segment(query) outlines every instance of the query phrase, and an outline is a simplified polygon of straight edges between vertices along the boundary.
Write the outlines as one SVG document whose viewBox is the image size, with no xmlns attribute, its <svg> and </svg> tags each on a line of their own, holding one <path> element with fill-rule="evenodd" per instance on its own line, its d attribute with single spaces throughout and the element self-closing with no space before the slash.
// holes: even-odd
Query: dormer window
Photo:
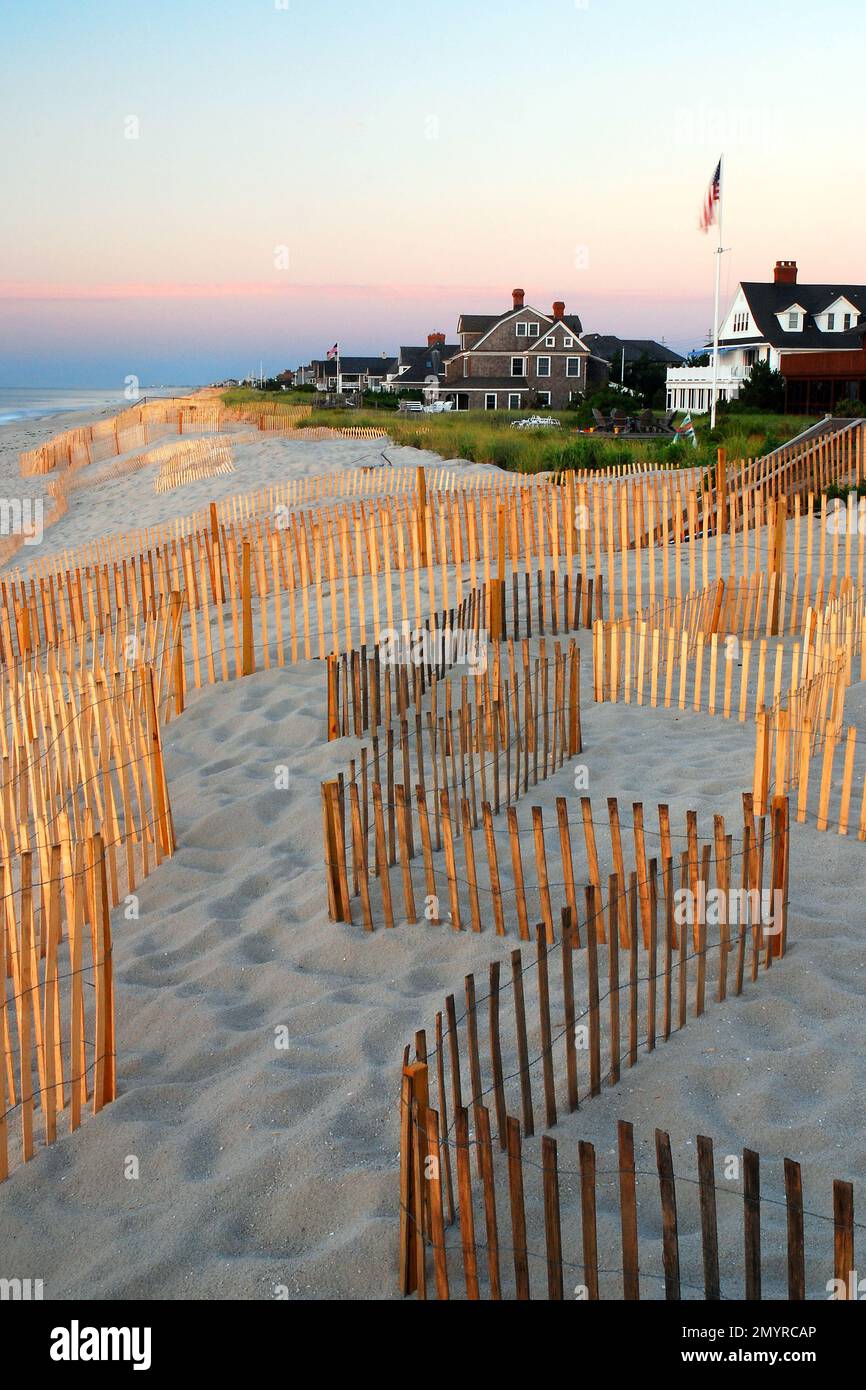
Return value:
<svg viewBox="0 0 866 1390">
<path fill-rule="evenodd" d="M 788 312 L 787 319 L 787 326 L 789 331 L 797 331 L 799 327 L 799 316 L 798 311 L 794 310 Z"/>
<path fill-rule="evenodd" d="M 835 331 L 835 313 L 827 313 L 827 331 Z"/>
<path fill-rule="evenodd" d="M 843 321 L 843 326 L 844 330 L 849 330 L 851 326 L 851 317 L 852 317 L 850 313 L 845 313 Z"/>
</svg>

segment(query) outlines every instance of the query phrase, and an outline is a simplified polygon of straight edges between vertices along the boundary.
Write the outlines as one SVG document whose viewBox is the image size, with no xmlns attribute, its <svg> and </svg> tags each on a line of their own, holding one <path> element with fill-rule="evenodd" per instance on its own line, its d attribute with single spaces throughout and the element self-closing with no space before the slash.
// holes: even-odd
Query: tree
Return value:
<svg viewBox="0 0 866 1390">
<path fill-rule="evenodd" d="M 752 367 L 750 375 L 739 392 L 738 405 L 745 409 L 763 410 L 781 412 L 785 409 L 785 382 L 782 373 L 771 369 L 767 361 L 758 361 Z"/>
<path fill-rule="evenodd" d="M 635 361 L 626 363 L 624 384 L 638 395 L 641 405 L 647 407 L 664 406 L 666 397 L 666 385 L 668 364 L 651 358 L 647 353 L 643 353 Z"/>
<path fill-rule="evenodd" d="M 709 352 L 691 350 L 685 359 L 684 365 L 690 367 L 704 367 L 712 365 Z"/>
</svg>

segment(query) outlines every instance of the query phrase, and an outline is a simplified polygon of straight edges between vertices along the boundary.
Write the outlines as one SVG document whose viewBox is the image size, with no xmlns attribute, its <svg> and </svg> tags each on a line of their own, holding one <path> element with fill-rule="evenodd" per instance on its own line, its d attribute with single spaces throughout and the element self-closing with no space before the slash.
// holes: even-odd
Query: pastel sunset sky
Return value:
<svg viewBox="0 0 866 1390">
<path fill-rule="evenodd" d="M 656 337 L 683 349 L 700 342 L 712 323 L 713 239 L 696 230 L 703 194 L 721 151 L 726 155 L 723 297 L 742 279 L 766 279 L 777 257 L 797 259 L 802 280 L 865 281 L 861 137 L 866 26 L 854 0 L 726 0 L 531 0 L 374 0 L 150 0 L 142 7 L 108 0 L 19 2 L 4 7 L 0 245 L 0 385 L 115 386 L 132 372 L 145 384 L 189 383 L 297 365 L 340 341 L 344 353 L 392 351 L 440 329 L 453 338 L 458 312 L 503 310 L 517 284 L 540 309 L 561 297 L 589 331 Z"/>
</svg>

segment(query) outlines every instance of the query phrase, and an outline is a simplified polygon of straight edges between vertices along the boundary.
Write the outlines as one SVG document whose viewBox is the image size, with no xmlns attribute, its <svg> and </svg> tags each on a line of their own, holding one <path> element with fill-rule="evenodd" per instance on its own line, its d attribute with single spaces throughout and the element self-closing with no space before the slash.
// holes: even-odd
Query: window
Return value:
<svg viewBox="0 0 866 1390">
<path fill-rule="evenodd" d="M 568 357 L 567 362 L 566 376 L 571 377 L 580 377 L 581 361 L 579 357 Z"/>
<path fill-rule="evenodd" d="M 843 328 L 846 330 L 850 329 L 851 325 L 851 313 L 845 313 L 843 320 Z"/>
<path fill-rule="evenodd" d="M 556 342 L 555 335 L 551 335 L 545 339 L 545 346 L 552 348 L 556 348 Z"/>
<path fill-rule="evenodd" d="M 519 393 L 509 393 L 508 398 L 508 410 L 519 410 L 521 407 L 521 397 Z"/>
<path fill-rule="evenodd" d="M 565 348 L 570 348 L 574 346 L 574 341 L 572 337 L 565 337 L 564 340 L 564 344 L 563 344 Z"/>
<path fill-rule="evenodd" d="M 497 406 L 497 397 L 495 392 L 485 394 L 485 410 L 495 410 Z"/>
<path fill-rule="evenodd" d="M 539 332 L 539 324 L 536 322 L 531 322 L 527 324 L 527 335 L 531 337 L 538 336 Z"/>
<path fill-rule="evenodd" d="M 827 318 L 827 327 L 828 331 L 833 331 L 835 327 L 835 313 L 828 313 Z"/>
<path fill-rule="evenodd" d="M 549 407 L 551 403 L 551 392 L 539 392 L 538 395 L 540 405 Z"/>
<path fill-rule="evenodd" d="M 521 321 L 516 324 L 516 335 L 519 337 L 524 337 L 528 336 L 528 329 L 529 325 L 525 321 Z"/>
<path fill-rule="evenodd" d="M 513 357 L 511 360 L 511 377 L 521 377 L 525 375 L 525 359 L 522 357 Z"/>
<path fill-rule="evenodd" d="M 798 327 L 799 315 L 797 311 L 792 311 L 788 313 L 788 331 L 796 331 Z"/>
<path fill-rule="evenodd" d="M 537 360 L 537 376 L 542 377 L 549 377 L 551 374 L 551 360 L 549 356 L 539 356 Z"/>
</svg>

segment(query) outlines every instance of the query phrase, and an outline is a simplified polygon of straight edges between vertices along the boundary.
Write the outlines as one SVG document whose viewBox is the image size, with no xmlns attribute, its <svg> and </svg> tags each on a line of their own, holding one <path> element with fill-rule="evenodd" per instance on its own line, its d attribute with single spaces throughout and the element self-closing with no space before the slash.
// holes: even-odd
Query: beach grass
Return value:
<svg viewBox="0 0 866 1390">
<path fill-rule="evenodd" d="M 604 468 L 639 462 L 669 467 L 710 466 L 715 460 L 717 447 L 724 446 L 730 459 L 758 457 L 783 443 L 813 423 L 814 417 L 760 413 L 721 413 L 715 431 L 710 431 L 708 418 L 696 420 L 697 450 L 687 441 L 605 437 L 577 428 L 574 412 L 542 412 L 559 420 L 561 426 L 512 431 L 512 422 L 532 412 L 468 412 L 405 416 L 372 410 L 314 410 L 312 416 L 299 422 L 299 428 L 367 426 L 386 429 L 395 444 L 428 450 L 446 459 L 463 459 L 530 474 L 549 471 Z M 234 387 L 222 396 L 227 405 L 251 406 L 260 403 L 289 412 L 301 404 L 313 404 L 310 393 L 287 392 L 279 394 Z"/>
</svg>

